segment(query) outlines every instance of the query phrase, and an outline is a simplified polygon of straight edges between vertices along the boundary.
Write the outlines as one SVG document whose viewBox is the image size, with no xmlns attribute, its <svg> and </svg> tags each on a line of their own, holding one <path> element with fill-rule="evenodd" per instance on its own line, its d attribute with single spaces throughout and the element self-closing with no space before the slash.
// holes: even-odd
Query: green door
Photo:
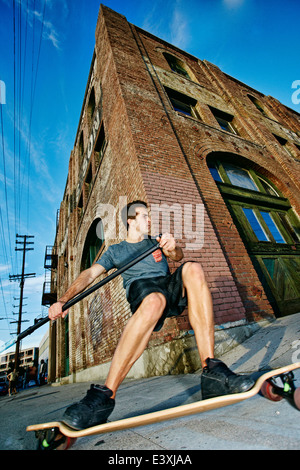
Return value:
<svg viewBox="0 0 300 470">
<path fill-rule="evenodd" d="M 258 273 L 263 286 L 275 313 L 280 316 L 292 314 L 300 311 L 300 280 L 299 276 L 300 270 L 299 243 L 295 243 L 294 237 L 297 233 L 293 228 L 292 221 L 296 222 L 290 209 L 282 207 L 280 209 L 274 206 L 274 200 L 269 204 L 252 198 L 251 204 L 235 201 L 229 198 L 226 201 L 239 231 L 244 239 L 254 266 Z"/>
<path fill-rule="evenodd" d="M 215 180 L 243 240 L 270 302 L 277 316 L 289 315 L 300 311 L 300 223 L 289 202 L 269 180 L 250 169 L 238 167 L 235 163 L 216 161 L 209 164 L 211 173 Z"/>
</svg>

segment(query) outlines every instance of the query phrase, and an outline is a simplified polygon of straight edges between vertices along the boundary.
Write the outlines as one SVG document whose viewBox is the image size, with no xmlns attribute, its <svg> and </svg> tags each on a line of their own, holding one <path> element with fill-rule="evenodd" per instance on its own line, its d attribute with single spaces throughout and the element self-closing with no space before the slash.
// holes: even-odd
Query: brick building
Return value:
<svg viewBox="0 0 300 470">
<path fill-rule="evenodd" d="M 29 366 L 33 366 L 38 367 L 39 352 L 39 348 L 33 347 L 34 348 L 21 349 L 19 356 L 19 364 L 20 368 L 25 368 Z M 0 383 L 6 381 L 7 373 L 11 372 L 14 366 L 15 352 L 5 353 L 0 355 Z"/>
<path fill-rule="evenodd" d="M 97 24 L 95 48 L 74 146 L 70 156 L 68 177 L 60 209 L 57 234 L 52 251 L 48 251 L 46 267 L 51 268 L 51 283 L 43 298 L 45 305 L 60 296 L 83 269 L 89 267 L 110 245 L 124 239 L 124 230 L 119 222 L 119 211 L 127 200 L 143 199 L 149 203 L 152 217 L 162 225 L 167 221 L 182 247 L 187 260 L 192 259 L 202 263 L 213 295 L 216 329 L 217 354 L 231 345 L 237 333 L 246 335 L 261 322 L 275 317 L 300 311 L 300 244 L 299 203 L 300 115 L 270 96 L 266 96 L 222 72 L 218 67 L 204 60 L 200 60 L 129 23 L 125 17 L 101 5 Z M 50 379 L 66 377 L 70 380 L 83 380 L 106 373 L 116 345 L 130 312 L 120 278 L 116 279 L 73 307 L 66 320 L 59 320 L 50 328 Z M 187 320 L 187 314 L 177 319 L 168 319 L 163 330 L 153 334 L 147 350 L 134 368 L 132 374 L 138 376 L 194 371 L 199 365 L 193 334 Z M 171 270 L 176 269 L 177 263 L 170 263 Z"/>
</svg>

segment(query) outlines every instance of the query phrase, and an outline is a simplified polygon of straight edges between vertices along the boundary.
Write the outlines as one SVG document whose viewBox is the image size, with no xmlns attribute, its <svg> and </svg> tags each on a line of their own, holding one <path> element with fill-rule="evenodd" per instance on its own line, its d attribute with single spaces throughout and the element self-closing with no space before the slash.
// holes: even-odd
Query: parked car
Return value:
<svg viewBox="0 0 300 470">
<path fill-rule="evenodd" d="M 0 393 L 1 397 L 2 395 L 6 395 L 8 392 L 8 386 L 5 382 L 1 382 L 3 383 L 0 383 Z"/>
</svg>

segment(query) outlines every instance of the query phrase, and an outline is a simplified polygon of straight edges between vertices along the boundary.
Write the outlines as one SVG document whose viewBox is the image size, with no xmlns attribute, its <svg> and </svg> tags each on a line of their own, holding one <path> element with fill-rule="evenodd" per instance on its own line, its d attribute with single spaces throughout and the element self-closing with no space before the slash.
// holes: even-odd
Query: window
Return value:
<svg viewBox="0 0 300 470">
<path fill-rule="evenodd" d="M 83 193 L 82 191 L 77 205 L 78 210 L 78 214 L 80 218 L 83 214 Z"/>
<path fill-rule="evenodd" d="M 218 170 L 214 164 L 210 163 L 208 163 L 208 167 L 212 176 L 215 181 L 219 182 L 223 182 L 223 181 L 220 175 Z"/>
<path fill-rule="evenodd" d="M 243 169 L 228 163 L 223 163 L 223 167 L 232 185 L 238 186 L 247 189 L 258 191 L 258 189 L 252 178 L 247 170 Z"/>
<path fill-rule="evenodd" d="M 95 107 L 95 95 L 94 88 L 92 88 L 90 95 L 89 101 L 88 104 L 88 115 L 90 119 L 91 119 L 94 113 Z"/>
<path fill-rule="evenodd" d="M 85 181 L 85 194 L 86 198 L 87 198 L 92 188 L 93 179 L 92 166 L 91 164 L 89 167 Z"/>
<path fill-rule="evenodd" d="M 251 95 L 247 94 L 249 95 L 247 95 L 248 97 L 255 106 L 261 113 L 262 114 L 267 117 L 268 117 L 268 116 L 262 106 L 259 100 Z"/>
<path fill-rule="evenodd" d="M 260 212 L 260 213 L 262 216 L 275 241 L 277 243 L 286 243 L 281 234 L 277 226 L 274 221 L 272 216 L 269 212 L 261 211 Z"/>
<path fill-rule="evenodd" d="M 167 61 L 172 71 L 177 73 L 189 79 L 190 79 L 189 75 L 186 69 L 185 68 L 184 63 L 175 57 L 170 54 L 166 53 L 163 54 Z"/>
<path fill-rule="evenodd" d="M 231 163 L 223 162 L 217 162 L 208 162 L 208 167 L 211 174 L 216 182 L 222 182 L 246 189 L 253 190 L 257 192 L 261 192 L 268 195 L 277 197 L 281 197 L 274 187 L 266 179 L 259 175 L 253 170 L 239 167 Z"/>
<path fill-rule="evenodd" d="M 100 218 L 97 218 L 92 224 L 88 232 L 84 246 L 81 263 L 81 270 L 88 269 L 92 265 L 95 260 L 98 253 L 101 247 L 104 242 L 104 233 L 103 226 L 102 222 Z"/>
<path fill-rule="evenodd" d="M 287 214 L 280 212 L 277 213 L 277 214 L 280 219 L 280 223 L 281 222 L 283 227 L 290 236 L 294 243 L 299 243 L 300 241 L 300 233 L 298 234 L 297 235 L 296 229 L 292 224 L 290 219 Z"/>
<path fill-rule="evenodd" d="M 190 97 L 167 87 L 165 87 L 165 90 L 168 96 L 175 111 L 179 112 L 186 115 L 194 118 L 199 119 L 199 116 L 196 110 L 197 101 L 194 99 Z"/>
<path fill-rule="evenodd" d="M 273 134 L 273 135 L 277 141 L 281 146 L 289 155 L 293 157 L 293 156 L 287 145 L 288 143 L 289 142 L 285 139 L 277 135 Z"/>
<path fill-rule="evenodd" d="M 106 143 L 106 142 L 104 127 L 102 123 L 97 139 L 94 149 L 94 151 L 97 155 L 96 156 L 98 161 L 96 162 L 99 163 L 102 159 Z"/>
<path fill-rule="evenodd" d="M 84 153 L 84 145 L 83 130 L 80 135 L 78 148 L 79 150 L 79 155 L 82 160 Z"/>
<path fill-rule="evenodd" d="M 258 240 L 259 241 L 270 241 L 265 232 L 255 213 L 253 209 L 247 208 L 243 208 L 243 211 L 250 225 Z"/>
<path fill-rule="evenodd" d="M 298 215 L 294 212 L 289 200 L 264 175 L 257 172 L 252 168 L 252 163 L 231 153 L 219 152 L 211 152 L 207 159 L 210 171 L 223 198 L 227 208 L 246 248 L 253 266 L 257 273 L 270 304 L 277 315 L 286 315 L 298 312 L 300 308 L 300 227 Z M 230 241 L 230 250 L 235 250 L 234 235 L 227 233 L 226 235 Z M 221 218 L 220 224 L 227 224 L 227 220 Z M 224 229 L 222 225 L 219 229 L 222 237 Z M 216 204 L 214 199 L 212 203 L 215 212 Z M 237 166 L 238 162 L 246 166 L 242 167 Z M 245 274 L 248 269 L 245 265 Z"/>
<path fill-rule="evenodd" d="M 258 177 L 259 181 L 263 188 L 266 193 L 270 195 L 279 197 L 278 193 L 275 190 L 269 183 L 262 178 L 260 177 Z"/>
<path fill-rule="evenodd" d="M 281 137 L 274 134 L 273 135 L 280 145 L 283 146 L 287 144 L 287 140 Z"/>
<path fill-rule="evenodd" d="M 243 208 L 243 211 L 258 241 L 267 241 L 269 242 L 285 244 L 286 242 L 281 233 L 278 227 L 276 222 L 274 221 L 274 217 L 270 212 L 256 209 L 248 208 Z"/>
<path fill-rule="evenodd" d="M 211 111 L 218 123 L 221 129 L 227 132 L 237 134 L 236 130 L 232 124 L 233 118 L 233 116 L 225 112 L 219 110 L 215 108 L 209 106 L 209 107 Z"/>
<path fill-rule="evenodd" d="M 238 223 L 245 224 L 250 224 L 252 231 L 247 230 L 246 238 L 253 242 L 258 241 L 280 244 L 299 244 L 300 240 L 300 232 L 298 225 L 297 217 L 287 201 L 271 183 L 264 176 L 257 174 L 254 170 L 239 167 L 226 161 L 209 161 L 208 167 L 213 178 L 216 181 L 223 196 L 228 199 L 238 221 Z M 246 208 L 245 205 L 245 199 L 248 199 Z M 244 215 L 247 220 L 242 221 Z"/>
</svg>

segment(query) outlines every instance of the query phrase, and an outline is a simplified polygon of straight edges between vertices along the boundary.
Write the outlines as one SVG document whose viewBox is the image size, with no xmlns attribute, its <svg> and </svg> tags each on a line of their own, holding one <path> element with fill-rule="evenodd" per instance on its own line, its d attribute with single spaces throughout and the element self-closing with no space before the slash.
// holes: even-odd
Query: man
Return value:
<svg viewBox="0 0 300 470">
<path fill-rule="evenodd" d="M 110 369 L 104 386 L 92 386 L 83 399 L 67 408 L 62 420 L 72 428 L 80 429 L 93 426 L 105 422 L 114 408 L 116 392 L 132 366 L 144 351 L 153 332 L 161 328 L 166 317 L 180 314 L 188 304 L 188 318 L 194 332 L 203 370 L 201 381 L 203 399 L 226 394 L 248 391 L 255 383 L 247 376 L 236 375 L 221 361 L 214 359 L 214 327 L 212 298 L 201 265 L 195 262 L 185 262 L 171 276 L 166 258 L 176 261 L 182 261 L 183 253 L 171 234 L 164 234 L 155 240 L 149 238 L 150 222 L 147 206 L 143 201 L 134 201 L 123 209 L 122 218 L 127 226 L 127 239 L 119 244 L 110 246 L 98 262 L 80 274 L 67 291 L 49 310 L 49 316 L 51 320 L 66 316 L 68 311 L 62 312 L 63 305 L 90 285 L 97 277 L 113 268 L 119 268 L 159 241 L 159 249 L 123 273 L 123 282 L 133 315 L 129 320 L 123 332 L 114 354 Z"/>
<path fill-rule="evenodd" d="M 14 370 L 12 370 L 7 376 L 7 378 L 9 382 L 9 396 L 17 394 L 17 384 L 19 373 L 18 371 Z"/>
<path fill-rule="evenodd" d="M 45 379 L 46 379 L 47 366 L 44 360 L 42 359 L 40 364 L 39 373 L 39 385 L 41 386 L 45 384 L 46 383 Z"/>
</svg>

